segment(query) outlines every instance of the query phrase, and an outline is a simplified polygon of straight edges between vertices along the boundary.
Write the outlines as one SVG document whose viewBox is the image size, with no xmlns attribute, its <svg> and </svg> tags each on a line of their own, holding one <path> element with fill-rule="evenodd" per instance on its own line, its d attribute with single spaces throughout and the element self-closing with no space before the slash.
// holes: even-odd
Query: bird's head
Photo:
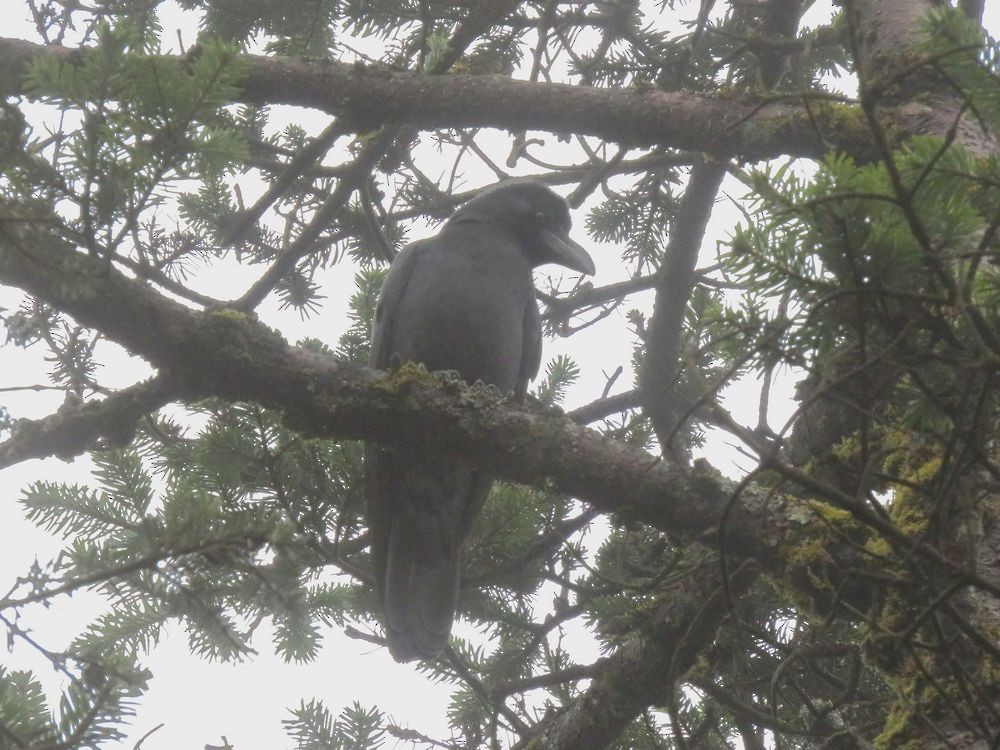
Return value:
<svg viewBox="0 0 1000 750">
<path fill-rule="evenodd" d="M 533 266 L 555 263 L 585 274 L 594 274 L 595 264 L 585 249 L 569 237 L 571 219 L 568 205 L 563 198 L 544 185 L 533 182 L 520 182 L 503 185 L 481 193 L 458 209 L 449 220 L 450 224 L 473 222 L 486 223 L 509 231 L 516 237 Z"/>
</svg>

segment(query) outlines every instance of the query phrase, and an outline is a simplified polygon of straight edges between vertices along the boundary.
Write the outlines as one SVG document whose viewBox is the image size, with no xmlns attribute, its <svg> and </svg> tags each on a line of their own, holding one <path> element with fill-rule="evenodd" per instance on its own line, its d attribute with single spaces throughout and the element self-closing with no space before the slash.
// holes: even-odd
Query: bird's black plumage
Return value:
<svg viewBox="0 0 1000 750">
<path fill-rule="evenodd" d="M 590 255 L 569 238 L 570 218 L 566 201 L 538 183 L 513 183 L 484 192 L 455 211 L 436 236 L 410 244 L 393 260 L 377 305 L 370 364 L 384 370 L 394 360 L 419 362 L 431 370 L 457 371 L 467 383 L 481 381 L 522 398 L 538 369 L 541 355 L 541 330 L 532 277 L 533 267 L 554 262 L 589 275 L 595 271 Z M 492 484 L 489 473 L 452 458 L 429 458 L 401 450 L 388 450 L 369 445 L 366 451 L 366 490 L 376 585 L 382 604 L 390 652 L 399 661 L 434 657 L 446 644 L 455 613 L 461 545 Z"/>
</svg>

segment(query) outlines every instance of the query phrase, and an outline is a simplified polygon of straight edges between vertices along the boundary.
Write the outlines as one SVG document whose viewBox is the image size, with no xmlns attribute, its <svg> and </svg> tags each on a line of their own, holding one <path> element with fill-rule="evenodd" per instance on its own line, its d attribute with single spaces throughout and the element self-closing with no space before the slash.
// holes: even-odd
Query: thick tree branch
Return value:
<svg viewBox="0 0 1000 750">
<path fill-rule="evenodd" d="M 792 497 L 743 488 L 739 503 L 731 503 L 734 486 L 703 463 L 686 472 L 636 448 L 611 440 L 554 411 L 513 405 L 489 389 L 470 389 L 460 382 L 442 380 L 410 365 L 392 373 L 380 373 L 289 346 L 280 335 L 259 324 L 254 317 L 231 310 L 197 312 L 168 299 L 49 234 L 45 224 L 7 218 L 0 221 L 0 282 L 14 285 L 50 303 L 152 363 L 176 386 L 178 398 L 217 397 L 255 402 L 283 411 L 289 426 L 309 435 L 373 441 L 459 455 L 495 470 L 500 476 L 532 485 L 550 479 L 560 490 L 586 501 L 596 509 L 659 528 L 679 541 L 701 541 L 717 547 L 719 527 L 726 518 L 724 549 L 737 558 L 755 557 L 777 574 L 798 579 L 796 585 L 811 587 L 808 570 L 789 570 L 785 556 L 795 544 L 829 536 L 824 523 Z M 857 555 L 846 547 L 843 568 L 858 564 Z M 824 592 L 811 592 L 819 601 Z"/>
<path fill-rule="evenodd" d="M 845 4 L 855 60 L 861 74 L 862 93 L 870 107 L 877 105 L 880 117 L 889 116 L 889 122 L 900 122 L 914 134 L 929 134 L 941 136 L 954 129 L 956 143 L 981 156 L 989 156 L 998 149 L 997 135 L 984 132 L 982 124 L 970 113 L 965 111 L 965 101 L 929 67 L 919 64 L 922 21 L 930 10 L 940 4 L 932 0 L 853 0 Z M 896 143 L 885 143 L 890 150 Z M 875 154 L 882 157 L 882 152 L 877 149 Z M 890 129 L 883 123 L 883 130 Z"/>
<path fill-rule="evenodd" d="M 319 109 L 343 119 L 344 125 L 362 131 L 387 123 L 422 128 L 495 127 L 513 130 L 539 130 L 595 136 L 630 146 L 658 145 L 708 153 L 718 157 L 739 156 L 750 161 L 785 154 L 818 158 L 832 147 L 853 154 L 870 149 L 870 137 L 860 118 L 845 115 L 845 104 L 815 98 L 808 108 L 792 100 L 742 101 L 655 90 L 625 90 L 520 81 L 501 75 L 426 75 L 327 61 L 303 61 L 287 58 L 244 55 L 247 72 L 240 101 L 256 104 L 289 104 Z M 78 64 L 84 50 L 38 45 L 18 39 L 0 39 L 0 58 L 5 62 L 0 78 L 0 95 L 31 94 L 24 89 L 24 73 L 32 61 L 42 56 L 54 57 L 68 64 Z M 906 135 L 906 125 L 901 119 L 899 136 Z"/>
<path fill-rule="evenodd" d="M 890 71 L 899 64 L 902 53 L 911 48 L 918 35 L 919 21 L 937 3 L 931 0 L 856 0 L 846 4 L 850 12 L 857 14 L 858 21 L 866 31 L 865 53 L 861 61 L 867 68 L 866 80 L 873 81 L 886 71 L 881 67 L 889 63 Z"/>
<path fill-rule="evenodd" d="M 650 513 L 674 518 L 665 524 L 698 532 L 705 530 L 705 515 L 685 509 L 686 503 L 665 503 L 663 499 L 691 482 L 649 454 L 615 444 L 553 412 L 530 411 L 509 406 L 490 390 L 469 391 L 457 383 L 452 385 L 408 367 L 394 374 L 376 373 L 360 366 L 328 359 L 289 346 L 280 335 L 260 325 L 252 316 L 226 309 L 201 314 L 158 294 L 48 234 L 42 225 L 8 220 L 0 222 L 0 279 L 49 302 L 168 373 L 184 397 L 216 396 L 254 401 L 283 410 L 294 427 L 311 434 L 417 444 L 432 435 L 442 451 L 459 453 L 472 446 L 494 454 L 513 479 L 530 482 L 558 461 L 559 445 L 567 440 L 580 450 L 577 469 L 596 452 L 616 464 L 602 480 L 586 472 L 612 504 L 603 510 L 625 509 L 621 496 L 630 476 L 638 493 L 631 499 Z M 589 481 L 582 478 L 566 491 L 587 495 Z M 715 505 L 723 502 L 725 491 L 720 483 L 712 491 Z M 451 429 L 437 430 L 453 419 L 460 420 Z M 544 425 L 555 431 L 546 436 Z M 662 517 L 653 525 L 664 526 Z"/>
</svg>

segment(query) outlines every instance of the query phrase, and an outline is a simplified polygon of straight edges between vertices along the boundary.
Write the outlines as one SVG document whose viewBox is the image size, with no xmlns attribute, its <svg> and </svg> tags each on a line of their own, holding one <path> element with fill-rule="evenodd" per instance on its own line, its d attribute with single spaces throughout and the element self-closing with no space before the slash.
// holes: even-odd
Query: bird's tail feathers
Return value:
<svg viewBox="0 0 1000 750">
<path fill-rule="evenodd" d="M 455 614 L 458 590 L 460 541 L 454 533 L 428 519 L 429 523 L 405 523 L 405 516 L 393 519 L 389 535 L 386 583 L 384 595 L 385 623 L 390 652 L 397 661 L 410 661 L 414 659 L 430 659 L 436 657 L 446 645 Z"/>
</svg>

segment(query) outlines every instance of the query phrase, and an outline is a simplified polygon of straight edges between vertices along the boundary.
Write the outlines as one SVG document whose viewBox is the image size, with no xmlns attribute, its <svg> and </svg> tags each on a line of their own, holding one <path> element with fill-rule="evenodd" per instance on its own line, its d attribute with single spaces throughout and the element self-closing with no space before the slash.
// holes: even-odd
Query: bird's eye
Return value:
<svg viewBox="0 0 1000 750">
<path fill-rule="evenodd" d="M 547 213 L 543 211 L 539 211 L 535 213 L 534 218 L 536 224 L 543 224 L 548 222 L 549 218 Z"/>
</svg>

